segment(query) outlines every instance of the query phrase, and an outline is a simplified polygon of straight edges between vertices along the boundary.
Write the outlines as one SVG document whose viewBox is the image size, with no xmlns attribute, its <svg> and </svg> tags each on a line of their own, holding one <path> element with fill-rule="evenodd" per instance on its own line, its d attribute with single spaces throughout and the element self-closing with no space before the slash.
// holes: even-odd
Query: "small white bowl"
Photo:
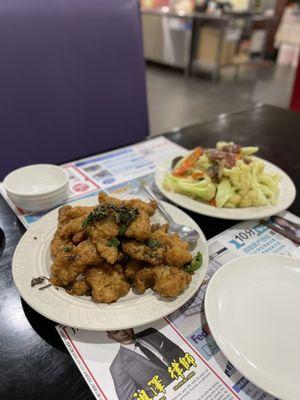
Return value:
<svg viewBox="0 0 300 400">
<path fill-rule="evenodd" d="M 32 201 L 37 202 L 53 199 L 67 192 L 69 186 L 69 182 L 67 182 L 63 187 L 54 192 L 49 194 L 45 194 L 37 195 L 38 194 L 30 195 L 22 195 L 16 194 L 16 193 L 6 189 L 7 194 L 11 197 L 13 197 L 16 199 L 22 198 L 28 202 Z"/>
<path fill-rule="evenodd" d="M 67 172 L 63 169 L 57 166 L 49 164 L 37 164 L 18 169 L 8 174 L 4 180 L 4 187 L 9 197 L 17 207 L 30 211 L 43 211 L 54 207 L 60 204 L 67 199 L 69 187 L 69 178 Z"/>
<path fill-rule="evenodd" d="M 46 199 L 42 201 L 36 201 L 25 199 L 23 199 L 17 198 L 9 194 L 8 195 L 8 196 L 17 207 L 27 211 L 36 212 L 49 210 L 57 206 L 58 206 L 66 201 L 68 196 L 68 192 L 66 192 L 66 193 L 57 197 L 49 199 Z"/>
</svg>

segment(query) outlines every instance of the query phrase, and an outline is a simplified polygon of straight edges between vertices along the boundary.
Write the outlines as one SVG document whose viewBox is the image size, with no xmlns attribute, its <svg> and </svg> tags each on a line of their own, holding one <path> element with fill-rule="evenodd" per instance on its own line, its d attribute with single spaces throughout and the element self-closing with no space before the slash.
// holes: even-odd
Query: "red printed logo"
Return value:
<svg viewBox="0 0 300 400">
<path fill-rule="evenodd" d="M 86 191 L 89 187 L 86 183 L 78 183 L 73 186 L 73 190 L 77 192 L 82 192 Z"/>
</svg>

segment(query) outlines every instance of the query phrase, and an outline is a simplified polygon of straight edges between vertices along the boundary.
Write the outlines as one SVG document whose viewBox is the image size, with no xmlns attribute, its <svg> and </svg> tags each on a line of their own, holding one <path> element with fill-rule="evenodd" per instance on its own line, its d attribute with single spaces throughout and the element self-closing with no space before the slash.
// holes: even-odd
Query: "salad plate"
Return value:
<svg viewBox="0 0 300 400">
<path fill-rule="evenodd" d="M 245 220 L 266 218 L 286 210 L 294 201 L 296 194 L 296 189 L 294 183 L 290 178 L 282 169 L 267 161 L 251 155 L 251 160 L 257 165 L 254 167 L 263 168 L 264 177 L 268 174 L 273 180 L 268 188 L 267 183 L 261 184 L 265 191 L 270 192 L 271 186 L 276 184 L 277 188 L 276 199 L 268 201 L 266 205 L 252 206 L 224 206 L 218 207 L 211 201 L 203 200 L 197 196 L 207 196 L 207 200 L 210 200 L 212 196 L 213 185 L 210 178 L 205 177 L 195 184 L 189 185 L 191 178 L 185 179 L 185 176 L 176 177 L 172 176 L 174 170 L 173 159 L 166 160 L 157 167 L 155 173 L 155 183 L 162 194 L 168 199 L 174 203 L 191 211 L 216 218 L 235 220 Z M 172 190 L 166 187 L 166 180 L 170 181 L 175 186 L 179 181 L 181 190 Z M 242 179 L 247 183 L 250 180 L 248 175 L 243 176 L 243 170 L 237 178 Z M 178 154 L 178 155 L 186 158 L 188 153 Z M 226 190 L 226 184 L 230 178 L 225 177 L 227 182 L 223 182 Z M 195 174 L 199 173 L 196 169 Z M 193 191 L 195 187 L 195 196 Z M 248 149 L 256 149 L 254 148 L 245 148 Z M 239 162 L 238 167 L 242 163 Z M 189 191 L 188 195 L 185 191 Z M 227 169 L 227 172 L 231 169 Z"/>
<path fill-rule="evenodd" d="M 215 341 L 225 356 L 243 376 L 266 392 L 281 400 L 300 400 L 300 383 L 299 379 L 300 369 L 300 347 L 298 346 L 300 334 L 300 321 L 298 317 L 300 312 L 300 261 L 294 258 L 272 254 L 265 255 L 261 254 L 237 258 L 228 262 L 215 273 L 208 284 L 205 299 L 205 311 L 208 324 Z"/>
</svg>

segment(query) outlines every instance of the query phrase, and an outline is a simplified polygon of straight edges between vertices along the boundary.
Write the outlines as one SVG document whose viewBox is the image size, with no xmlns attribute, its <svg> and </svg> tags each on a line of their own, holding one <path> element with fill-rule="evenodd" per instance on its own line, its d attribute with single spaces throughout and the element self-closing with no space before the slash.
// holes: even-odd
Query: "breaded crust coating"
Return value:
<svg viewBox="0 0 300 400">
<path fill-rule="evenodd" d="M 117 263 L 114 267 L 106 263 L 100 266 L 89 269 L 86 275 L 86 279 L 92 290 L 92 297 L 95 302 L 108 303 L 114 302 L 122 296 L 126 295 L 130 288 L 130 284 L 126 280 L 121 267 Z"/>
</svg>

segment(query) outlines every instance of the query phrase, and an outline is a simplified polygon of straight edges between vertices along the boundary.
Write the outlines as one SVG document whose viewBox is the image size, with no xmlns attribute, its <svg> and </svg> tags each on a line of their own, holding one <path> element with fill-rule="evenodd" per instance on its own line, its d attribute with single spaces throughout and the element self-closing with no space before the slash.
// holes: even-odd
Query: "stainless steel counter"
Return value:
<svg viewBox="0 0 300 400">
<path fill-rule="evenodd" d="M 232 12 L 221 15 L 220 16 L 196 12 L 191 13 L 177 12 L 170 10 L 165 11 L 158 9 L 141 9 L 145 59 L 148 60 L 184 69 L 187 74 L 190 75 L 194 65 L 200 64 L 194 60 L 200 36 L 200 31 L 203 26 L 213 26 L 219 30 L 221 39 L 226 27 L 232 26 L 232 23 L 238 19 L 247 21 L 248 27 L 256 21 L 273 21 L 274 17 L 245 12 Z M 214 70 L 214 75 L 216 79 L 219 74 L 220 64 L 220 56 L 217 54 Z M 221 52 L 222 40 L 220 40 L 219 53 Z"/>
<path fill-rule="evenodd" d="M 166 16 L 172 18 L 180 18 L 184 19 L 189 18 L 211 21 L 224 21 L 222 22 L 228 21 L 233 18 L 250 19 L 254 21 L 265 21 L 274 20 L 274 17 L 266 15 L 260 13 L 242 12 L 238 12 L 234 11 L 226 12 L 220 16 L 216 15 L 198 12 L 187 13 L 183 12 L 178 12 L 170 10 L 168 11 L 164 11 L 160 9 L 154 9 L 142 8 L 141 11 L 142 14 L 147 15 Z"/>
</svg>

